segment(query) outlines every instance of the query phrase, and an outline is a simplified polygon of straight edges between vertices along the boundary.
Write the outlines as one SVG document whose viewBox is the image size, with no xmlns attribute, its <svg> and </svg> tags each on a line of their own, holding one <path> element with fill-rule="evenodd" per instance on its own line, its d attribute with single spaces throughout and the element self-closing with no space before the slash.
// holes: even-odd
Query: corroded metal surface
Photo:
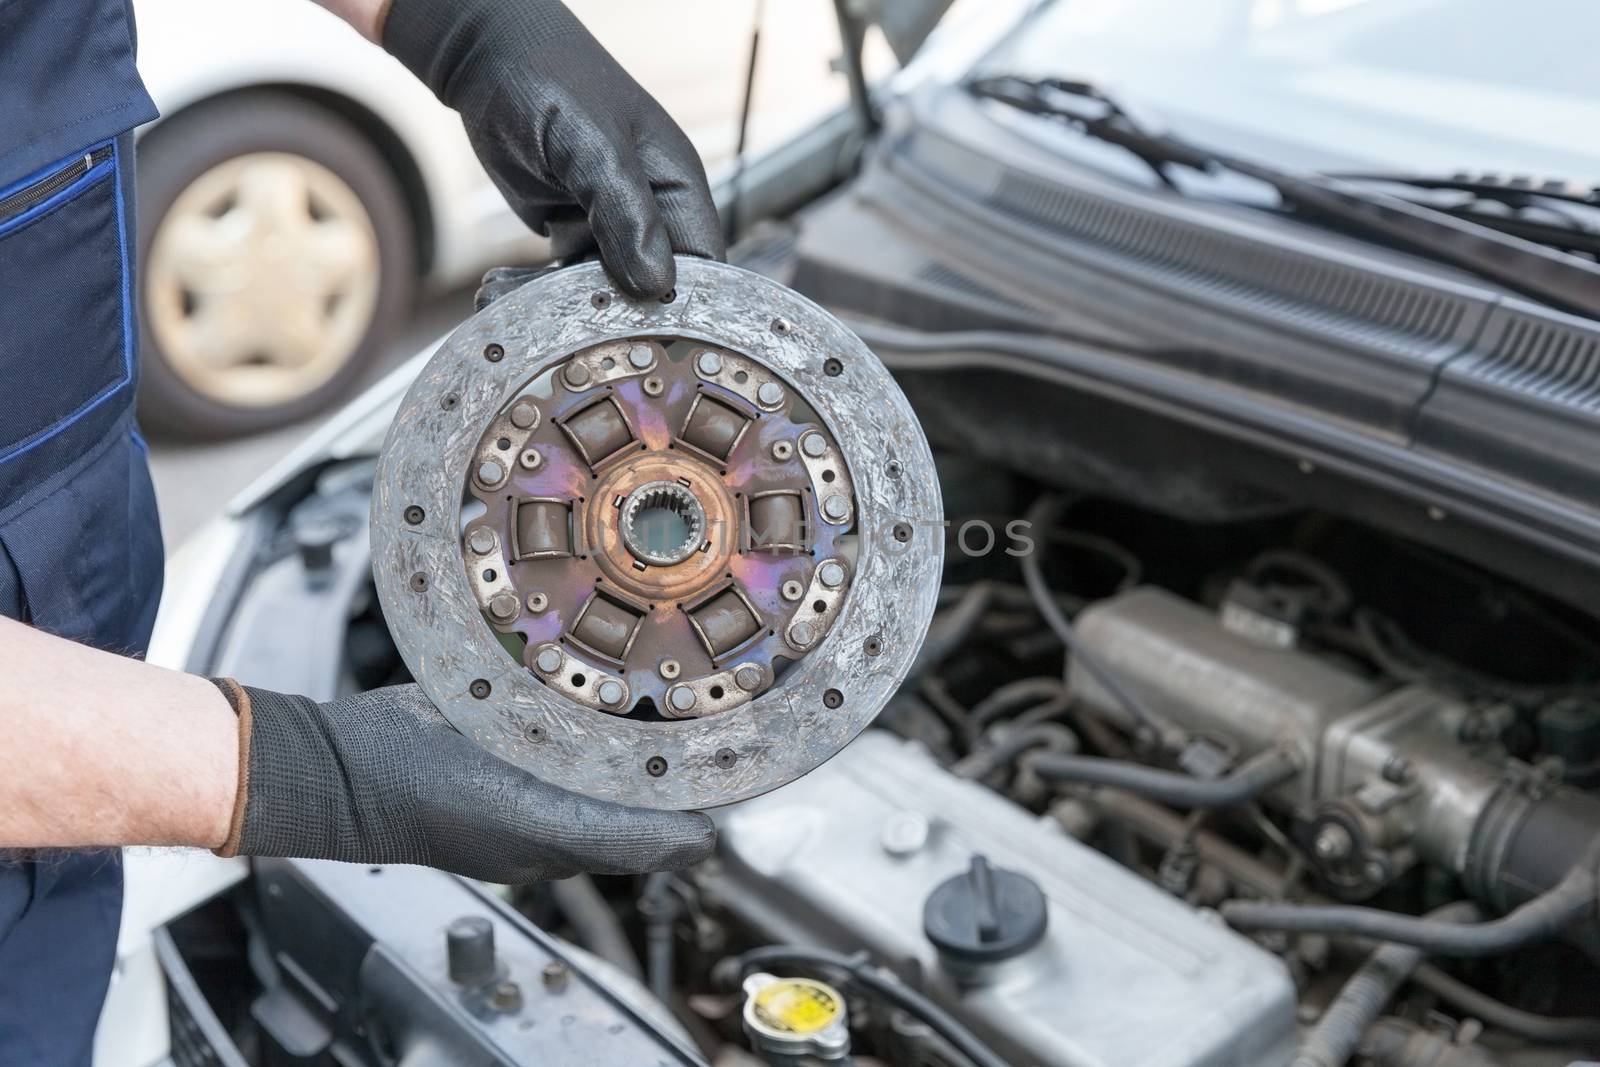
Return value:
<svg viewBox="0 0 1600 1067">
<path fill-rule="evenodd" d="M 729 266 L 681 258 L 675 300 L 638 302 L 620 295 L 594 264 L 539 277 L 466 322 L 441 348 L 411 389 L 392 427 L 379 466 L 372 517 L 375 576 L 391 632 L 418 682 L 456 727 L 502 757 L 556 784 L 595 796 L 658 807 L 703 807 L 755 796 L 804 773 L 838 751 L 875 716 L 908 670 L 932 613 L 941 566 L 942 516 L 930 453 L 907 402 L 881 365 L 835 318 L 775 282 Z M 629 463 L 661 455 L 670 439 L 722 449 L 724 429 L 669 425 L 663 412 L 688 413 L 696 399 L 746 408 L 754 417 L 724 456 L 697 455 L 731 485 L 798 495 L 808 515 L 809 552 L 739 540 L 701 601 L 657 605 L 618 582 L 592 583 L 585 593 L 527 575 L 565 573 L 553 501 L 569 501 L 579 530 L 595 485 Z M 594 598 L 596 587 L 621 603 L 676 611 L 703 646 L 686 656 L 682 642 L 646 646 L 662 627 L 627 632 L 627 613 Z M 574 426 L 593 398 L 616 398 L 629 441 L 612 414 Z M 746 603 L 766 628 L 744 645 L 723 647 L 741 637 L 737 601 Z M 495 516 L 463 514 L 464 488 L 479 500 L 510 497 Z M 693 382 L 674 372 L 670 354 L 686 340 Z M 762 513 L 792 514 L 792 499 L 770 498 Z M 547 502 L 525 515 L 518 546 L 518 507 L 525 499 Z M 645 693 L 656 693 L 657 716 L 633 708 Z M 572 639 L 585 606 L 599 614 Z M 554 454 L 557 441 L 570 443 L 571 463 Z M 742 526 L 749 522 L 742 488 L 738 506 Z M 783 596 L 785 586 L 805 591 L 803 599 Z"/>
</svg>

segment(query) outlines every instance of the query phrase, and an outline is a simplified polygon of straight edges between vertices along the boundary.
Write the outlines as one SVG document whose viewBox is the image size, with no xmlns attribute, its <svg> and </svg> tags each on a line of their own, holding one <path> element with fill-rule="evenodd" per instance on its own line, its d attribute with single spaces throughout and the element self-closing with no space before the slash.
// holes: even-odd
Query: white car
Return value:
<svg viewBox="0 0 1600 1067">
<path fill-rule="evenodd" d="M 327 407 L 356 385 L 405 316 L 419 287 L 440 288 L 468 283 L 491 264 L 537 260 L 545 248 L 511 212 L 475 159 L 458 119 L 397 62 L 315 4 L 274 0 L 137 0 L 140 68 L 163 117 L 141 131 L 139 174 L 143 347 L 142 418 L 155 431 L 193 437 L 235 436 L 299 420 Z M 710 162 L 726 158 L 734 141 L 755 4 L 701 0 L 665 5 L 639 0 L 577 0 L 572 7 L 643 84 L 662 100 Z M 763 28 L 783 45 L 769 50 L 761 69 L 769 100 L 754 131 L 769 137 L 837 104 L 845 90 L 826 65 L 838 36 L 827 4 L 784 5 L 765 16 Z M 687 63 L 663 41 L 692 42 L 696 62 Z"/>
</svg>

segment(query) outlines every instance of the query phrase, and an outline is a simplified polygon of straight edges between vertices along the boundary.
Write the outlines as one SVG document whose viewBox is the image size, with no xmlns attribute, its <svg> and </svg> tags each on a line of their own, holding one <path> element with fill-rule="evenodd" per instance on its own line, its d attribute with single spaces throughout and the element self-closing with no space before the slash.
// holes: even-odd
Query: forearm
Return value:
<svg viewBox="0 0 1600 1067">
<path fill-rule="evenodd" d="M 219 846 L 227 835 L 238 781 L 238 722 L 219 691 L 209 681 L 89 648 L 0 618 L 0 847 L 30 848 L 135 845 Z"/>
<path fill-rule="evenodd" d="M 320 5 L 342 18 L 370 41 L 380 42 L 382 25 L 391 0 L 314 0 Z"/>
</svg>

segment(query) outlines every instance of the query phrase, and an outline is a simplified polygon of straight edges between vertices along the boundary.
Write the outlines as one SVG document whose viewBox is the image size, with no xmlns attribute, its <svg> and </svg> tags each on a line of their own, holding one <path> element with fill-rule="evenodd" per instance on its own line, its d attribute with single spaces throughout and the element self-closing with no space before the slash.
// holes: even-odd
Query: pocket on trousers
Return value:
<svg viewBox="0 0 1600 1067">
<path fill-rule="evenodd" d="M 0 464 L 19 458 L 118 396 L 132 383 L 134 346 L 128 254 L 116 143 L 107 142 L 0 189 Z"/>
</svg>

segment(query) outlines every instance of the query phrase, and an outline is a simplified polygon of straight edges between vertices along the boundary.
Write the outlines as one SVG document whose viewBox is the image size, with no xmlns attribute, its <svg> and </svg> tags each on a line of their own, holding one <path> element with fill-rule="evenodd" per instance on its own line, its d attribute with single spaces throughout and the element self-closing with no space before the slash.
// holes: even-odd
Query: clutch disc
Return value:
<svg viewBox="0 0 1600 1067">
<path fill-rule="evenodd" d="M 614 290 L 597 264 L 541 275 L 467 321 L 436 352 L 402 402 L 378 463 L 371 522 L 375 579 L 389 629 L 419 685 L 457 730 L 553 784 L 597 797 L 661 808 L 701 808 L 754 796 L 800 776 L 838 751 L 873 719 L 908 671 L 932 616 L 942 564 L 942 513 L 929 447 L 903 394 L 877 359 L 839 320 L 779 283 L 734 267 L 680 256 L 677 291 L 666 301 L 635 301 Z"/>
</svg>

